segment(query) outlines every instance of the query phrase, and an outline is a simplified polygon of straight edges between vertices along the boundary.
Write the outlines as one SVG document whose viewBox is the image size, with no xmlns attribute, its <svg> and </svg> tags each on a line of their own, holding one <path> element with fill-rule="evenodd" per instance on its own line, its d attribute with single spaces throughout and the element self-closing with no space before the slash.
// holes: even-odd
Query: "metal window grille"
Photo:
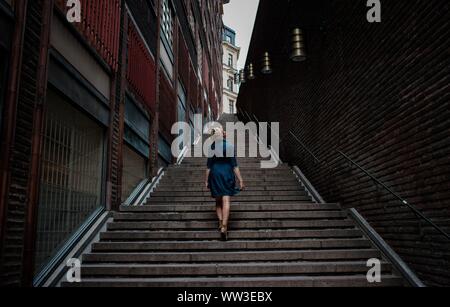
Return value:
<svg viewBox="0 0 450 307">
<path fill-rule="evenodd" d="M 162 31 L 169 44 L 171 49 L 173 49 L 173 16 L 171 8 L 169 2 L 169 0 L 163 0 L 162 3 L 162 17 L 161 15 L 162 20 L 161 23 Z"/>
<path fill-rule="evenodd" d="M 38 215 L 37 246 L 36 251 L 36 269 L 40 270 L 63 247 L 66 242 L 84 223 L 92 213 L 103 205 L 102 192 L 103 159 L 104 151 L 104 133 L 103 129 L 50 90 L 47 101 L 48 105 L 45 124 L 42 163 L 41 167 L 40 196 Z"/>
</svg>

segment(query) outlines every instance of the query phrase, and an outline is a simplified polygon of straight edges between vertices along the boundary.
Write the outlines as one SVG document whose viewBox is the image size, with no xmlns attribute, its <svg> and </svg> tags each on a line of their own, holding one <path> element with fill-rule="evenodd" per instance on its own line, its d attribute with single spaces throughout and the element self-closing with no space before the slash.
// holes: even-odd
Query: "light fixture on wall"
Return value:
<svg viewBox="0 0 450 307">
<path fill-rule="evenodd" d="M 290 57 L 293 62 L 301 62 L 305 60 L 306 58 L 306 51 L 303 32 L 300 28 L 293 28 L 291 36 L 292 36 L 291 55 Z"/>
<path fill-rule="evenodd" d="M 272 69 L 271 65 L 270 56 L 269 52 L 265 52 L 263 56 L 262 67 L 263 65 L 261 72 L 263 74 L 270 74 L 272 73 Z"/>
<path fill-rule="evenodd" d="M 246 83 L 246 79 L 245 70 L 243 69 L 241 70 L 240 71 L 239 75 L 240 83 L 243 84 L 241 83 Z"/>
<path fill-rule="evenodd" d="M 235 84 L 239 84 L 240 82 L 240 76 L 239 72 L 238 72 L 234 74 L 234 82 Z"/>
<path fill-rule="evenodd" d="M 254 72 L 254 68 L 253 63 L 250 63 L 248 67 L 248 79 L 250 80 L 254 80 L 256 78 Z"/>
</svg>

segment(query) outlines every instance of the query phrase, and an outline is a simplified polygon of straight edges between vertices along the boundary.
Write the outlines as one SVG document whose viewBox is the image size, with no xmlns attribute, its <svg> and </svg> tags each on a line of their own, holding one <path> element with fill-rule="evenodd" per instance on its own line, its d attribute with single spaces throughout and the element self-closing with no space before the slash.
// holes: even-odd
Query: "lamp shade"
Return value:
<svg viewBox="0 0 450 307">
<path fill-rule="evenodd" d="M 254 80 L 256 78 L 254 72 L 254 68 L 253 63 L 250 63 L 248 67 L 248 79 L 250 80 Z"/>
<path fill-rule="evenodd" d="M 272 72 L 272 70 L 270 56 L 269 52 L 265 52 L 263 56 L 262 67 L 261 73 L 266 74 L 271 74 Z"/>
<path fill-rule="evenodd" d="M 245 71 L 246 70 L 242 69 L 239 74 L 240 83 L 246 83 L 246 76 Z"/>
<path fill-rule="evenodd" d="M 305 60 L 306 58 L 306 49 L 304 39 L 303 31 L 299 28 L 294 28 L 292 32 L 292 38 L 291 55 L 290 57 L 292 61 L 296 62 L 300 62 Z"/>
</svg>

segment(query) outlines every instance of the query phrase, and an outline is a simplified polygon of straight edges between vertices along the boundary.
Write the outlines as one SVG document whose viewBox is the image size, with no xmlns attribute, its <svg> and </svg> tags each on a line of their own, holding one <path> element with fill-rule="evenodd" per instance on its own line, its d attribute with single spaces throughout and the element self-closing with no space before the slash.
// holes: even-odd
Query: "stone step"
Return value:
<svg viewBox="0 0 450 307">
<path fill-rule="evenodd" d="M 226 242 L 208 241 L 201 242 L 195 241 L 163 242 L 150 242 L 146 241 L 142 242 L 99 242 L 92 245 L 92 252 L 136 252 L 165 251 L 197 251 L 206 250 L 211 251 L 215 250 L 217 251 L 222 250 L 226 251 L 239 250 L 270 250 L 293 249 L 318 249 L 371 248 L 371 243 L 367 239 L 361 238 L 353 239 L 308 239 L 252 241 L 248 240 L 242 241 L 230 241 Z"/>
<path fill-rule="evenodd" d="M 300 221 L 278 220 L 235 221 L 231 219 L 229 226 L 230 231 L 236 230 L 249 229 L 309 229 L 354 228 L 355 226 L 354 222 L 349 219 L 339 219 L 337 220 L 308 220 Z M 150 222 L 112 222 L 108 224 L 107 229 L 112 231 L 115 230 L 177 230 L 216 230 L 218 226 L 217 221 L 154 221 Z"/>
<path fill-rule="evenodd" d="M 267 211 L 261 212 L 232 212 L 230 218 L 235 221 L 244 220 L 252 220 L 267 219 L 271 220 L 276 219 L 304 220 L 306 219 L 310 220 L 315 219 L 342 219 L 347 217 L 346 213 L 342 211 L 273 211 L 275 212 Z M 186 213 L 180 212 L 173 212 L 159 213 L 155 212 L 147 213 L 132 213 L 114 212 L 114 221 L 118 222 L 123 221 L 188 221 L 217 220 L 216 212 L 210 211 L 212 212 L 190 212 Z"/>
<path fill-rule="evenodd" d="M 234 231 L 229 233 L 229 240 L 241 240 L 248 239 L 257 240 L 286 239 L 309 238 L 358 238 L 362 237 L 362 232 L 357 229 L 335 229 L 331 230 L 283 230 L 261 231 Z M 217 231 L 116 231 L 114 232 L 105 232 L 100 234 L 100 239 L 103 241 L 134 241 L 157 240 L 180 240 L 220 240 L 220 233 Z"/>
<path fill-rule="evenodd" d="M 300 187 L 296 190 L 290 191 L 250 191 L 246 190 L 240 193 L 243 196 L 269 196 L 267 197 L 274 196 L 307 196 L 307 192 L 303 189 L 302 191 Z M 208 191 L 196 192 L 168 191 L 160 191 L 158 190 L 152 193 L 152 197 L 211 197 L 211 192 Z"/>
<path fill-rule="evenodd" d="M 403 285 L 402 279 L 393 275 L 384 275 L 381 283 L 369 283 L 364 273 L 359 276 L 294 276 L 272 277 L 261 277 L 209 278 L 187 278 L 183 277 L 177 278 L 150 278 L 142 279 L 138 278 L 132 279 L 128 278 L 94 279 L 83 279 L 83 283 L 64 283 L 63 286 L 72 287 L 181 287 L 242 287 L 246 288 L 283 287 L 384 287 L 397 287 Z"/>
<path fill-rule="evenodd" d="M 81 269 L 81 274 L 84 278 L 97 277 L 112 277 L 116 278 L 127 277 L 143 277 L 147 278 L 156 277 L 185 277 L 200 276 L 205 277 L 210 276 L 214 277 L 225 276 L 253 276 L 294 275 L 298 274 L 304 276 L 321 274 L 325 275 L 340 274 L 366 274 L 368 270 L 365 261 L 353 261 L 339 262 L 333 261 L 331 262 L 299 262 L 277 263 L 231 263 L 209 264 L 130 264 L 115 264 L 111 265 L 105 264 L 87 265 L 83 265 Z M 385 262 L 381 262 L 381 272 L 384 274 L 391 272 L 391 265 Z"/>
<path fill-rule="evenodd" d="M 271 176 L 276 175 L 280 176 L 281 175 L 292 176 L 294 175 L 292 171 L 288 169 L 275 169 L 267 170 L 254 168 L 250 169 L 243 168 L 245 169 L 240 169 L 242 175 L 249 176 L 257 175 L 258 176 Z M 181 169 L 172 169 L 166 172 L 166 176 L 178 176 L 182 175 L 199 176 L 204 176 L 206 172 L 206 168 L 196 168 L 191 170 Z"/>
<path fill-rule="evenodd" d="M 292 172 L 291 168 L 287 165 L 279 165 L 278 167 L 270 169 L 265 169 L 261 168 L 261 164 L 258 162 L 254 163 L 240 163 L 239 166 L 241 172 L 250 171 L 269 172 L 277 171 Z M 168 166 L 167 171 L 171 173 L 174 172 L 204 172 L 206 168 L 207 164 L 196 163 L 198 164 L 184 164 L 177 166 Z"/>
<path fill-rule="evenodd" d="M 193 188 L 202 190 L 206 189 L 204 180 L 202 181 L 197 180 L 192 182 L 188 181 L 178 182 L 166 180 L 167 181 L 161 181 L 158 185 L 156 190 L 173 189 L 177 190 L 180 189 L 184 190 L 185 188 L 189 189 Z M 264 189 L 269 189 L 272 187 L 278 187 L 282 185 L 289 188 L 296 187 L 297 189 L 301 187 L 300 183 L 296 180 L 291 180 L 283 182 L 279 181 L 264 181 L 245 181 L 246 188 L 249 189 L 255 188 Z"/>
<path fill-rule="evenodd" d="M 378 250 L 371 248 L 366 249 L 355 249 L 335 250 L 331 249 L 313 250 L 294 250 L 272 251 L 226 251 L 216 252 L 212 251 L 208 252 L 175 252 L 167 253 L 163 252 L 141 253 L 90 253 L 82 256 L 83 263 L 214 263 L 231 262 L 235 263 L 244 262 L 269 262 L 304 261 L 321 261 L 344 260 L 365 260 L 375 258 L 381 259 L 381 254 Z"/>
<path fill-rule="evenodd" d="M 215 205 L 215 199 L 209 197 L 208 201 L 198 202 L 188 202 L 188 203 L 181 201 L 168 202 L 164 201 L 160 202 L 154 201 L 150 203 L 146 203 L 143 207 L 164 206 L 182 206 L 180 205 L 189 206 L 195 206 L 199 205 L 204 206 L 208 206 Z M 278 204 L 282 205 L 287 204 L 285 205 L 294 204 L 300 204 L 302 203 L 309 204 L 313 203 L 309 197 L 307 200 L 295 201 L 284 201 L 286 200 L 278 201 L 267 201 L 263 202 L 257 201 L 237 201 L 234 197 L 232 200 L 232 206 L 238 205 L 240 206 L 244 205 L 267 204 Z"/>
<path fill-rule="evenodd" d="M 244 178 L 246 185 L 270 185 L 266 183 L 270 183 L 272 185 L 294 184 L 294 183 L 299 184 L 298 180 L 294 176 L 270 177 L 266 177 L 258 176 L 260 177 L 248 178 Z M 172 186 L 183 185 L 187 184 L 189 186 L 194 186 L 199 184 L 203 184 L 205 180 L 205 176 L 191 179 L 186 177 L 170 177 L 164 176 L 161 180 L 161 184 L 167 183 Z"/>
<path fill-rule="evenodd" d="M 206 163 L 208 158 L 206 157 L 202 157 L 198 158 L 194 157 L 185 157 L 182 162 L 182 165 L 185 165 L 193 163 Z M 256 163 L 266 159 L 265 158 L 259 157 L 237 157 L 238 161 L 244 163 L 248 162 L 252 163 Z"/>
<path fill-rule="evenodd" d="M 281 201 L 312 201 L 312 198 L 308 196 L 270 196 L 247 196 L 245 194 L 241 195 L 238 195 L 232 198 L 232 201 L 241 202 L 263 202 L 268 201 L 266 202 Z M 147 202 L 147 204 L 169 202 L 167 203 L 180 202 L 188 203 L 197 202 L 207 202 L 212 200 L 212 196 L 198 197 L 181 197 L 183 196 L 178 197 L 174 196 L 170 197 L 166 197 L 152 196 Z"/>
<path fill-rule="evenodd" d="M 246 192 L 277 191 L 304 191 L 304 188 L 300 186 L 298 182 L 294 182 L 294 184 L 290 185 L 277 186 L 271 185 L 264 186 L 262 185 L 258 185 L 248 186 L 246 182 Z M 158 185 L 156 192 L 179 192 L 183 193 L 188 192 L 186 193 L 197 192 L 208 192 L 210 191 L 203 186 L 205 185 L 185 186 L 172 186 L 167 184 L 165 185 Z"/>
<path fill-rule="evenodd" d="M 296 179 L 293 174 L 285 173 L 270 173 L 266 174 L 260 173 L 262 174 L 256 173 L 242 173 L 242 176 L 245 181 L 255 181 L 272 180 L 270 181 L 283 180 L 287 181 L 290 180 L 294 180 Z M 160 181 L 174 180 L 178 181 L 187 180 L 191 180 L 195 181 L 200 180 L 203 182 L 205 178 L 205 173 L 196 173 L 198 174 L 180 172 L 179 174 L 166 174 Z"/>
<path fill-rule="evenodd" d="M 179 168 L 184 169 L 184 168 L 191 169 L 196 169 L 200 168 L 205 169 L 207 166 L 207 160 L 202 160 L 204 161 L 187 162 L 183 161 L 181 165 L 175 166 L 170 166 L 166 169 L 170 170 Z M 262 164 L 260 163 L 264 160 L 257 161 L 259 160 L 243 160 L 238 158 L 237 160 L 239 168 L 247 168 L 262 169 Z M 281 168 L 279 169 L 289 169 L 289 165 L 285 164 L 279 164 L 277 167 L 273 168 L 265 168 L 268 170 Z"/>
<path fill-rule="evenodd" d="M 338 204 L 326 204 L 304 203 L 291 202 L 287 203 L 274 203 L 270 202 L 258 203 L 241 203 L 233 202 L 231 206 L 231 212 L 244 211 L 244 212 L 259 211 L 294 211 L 331 210 L 341 210 Z M 190 205 L 181 203 L 178 205 L 173 204 L 157 205 L 135 206 L 121 206 L 120 211 L 123 212 L 206 212 L 215 211 L 215 203 L 212 201 L 206 204 Z"/>
</svg>

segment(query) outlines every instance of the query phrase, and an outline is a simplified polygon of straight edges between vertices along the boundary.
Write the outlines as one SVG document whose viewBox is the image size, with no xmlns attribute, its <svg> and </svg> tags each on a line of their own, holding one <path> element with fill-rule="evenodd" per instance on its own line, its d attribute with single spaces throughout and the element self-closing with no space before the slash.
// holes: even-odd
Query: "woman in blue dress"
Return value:
<svg viewBox="0 0 450 307">
<path fill-rule="evenodd" d="M 215 139 L 211 148 L 216 154 L 210 153 L 207 164 L 206 179 L 205 185 L 211 192 L 212 197 L 216 199 L 216 210 L 219 221 L 219 227 L 222 240 L 227 241 L 228 239 L 228 225 L 230 213 L 231 201 L 231 197 L 236 195 L 245 188 L 244 182 L 239 169 L 235 153 L 234 147 L 225 140 L 225 135 L 222 129 L 218 128 L 213 128 L 212 133 Z M 219 145 L 223 145 L 223 155 L 217 155 L 216 148 Z M 239 181 L 239 188 L 236 188 L 236 176 Z"/>
</svg>

